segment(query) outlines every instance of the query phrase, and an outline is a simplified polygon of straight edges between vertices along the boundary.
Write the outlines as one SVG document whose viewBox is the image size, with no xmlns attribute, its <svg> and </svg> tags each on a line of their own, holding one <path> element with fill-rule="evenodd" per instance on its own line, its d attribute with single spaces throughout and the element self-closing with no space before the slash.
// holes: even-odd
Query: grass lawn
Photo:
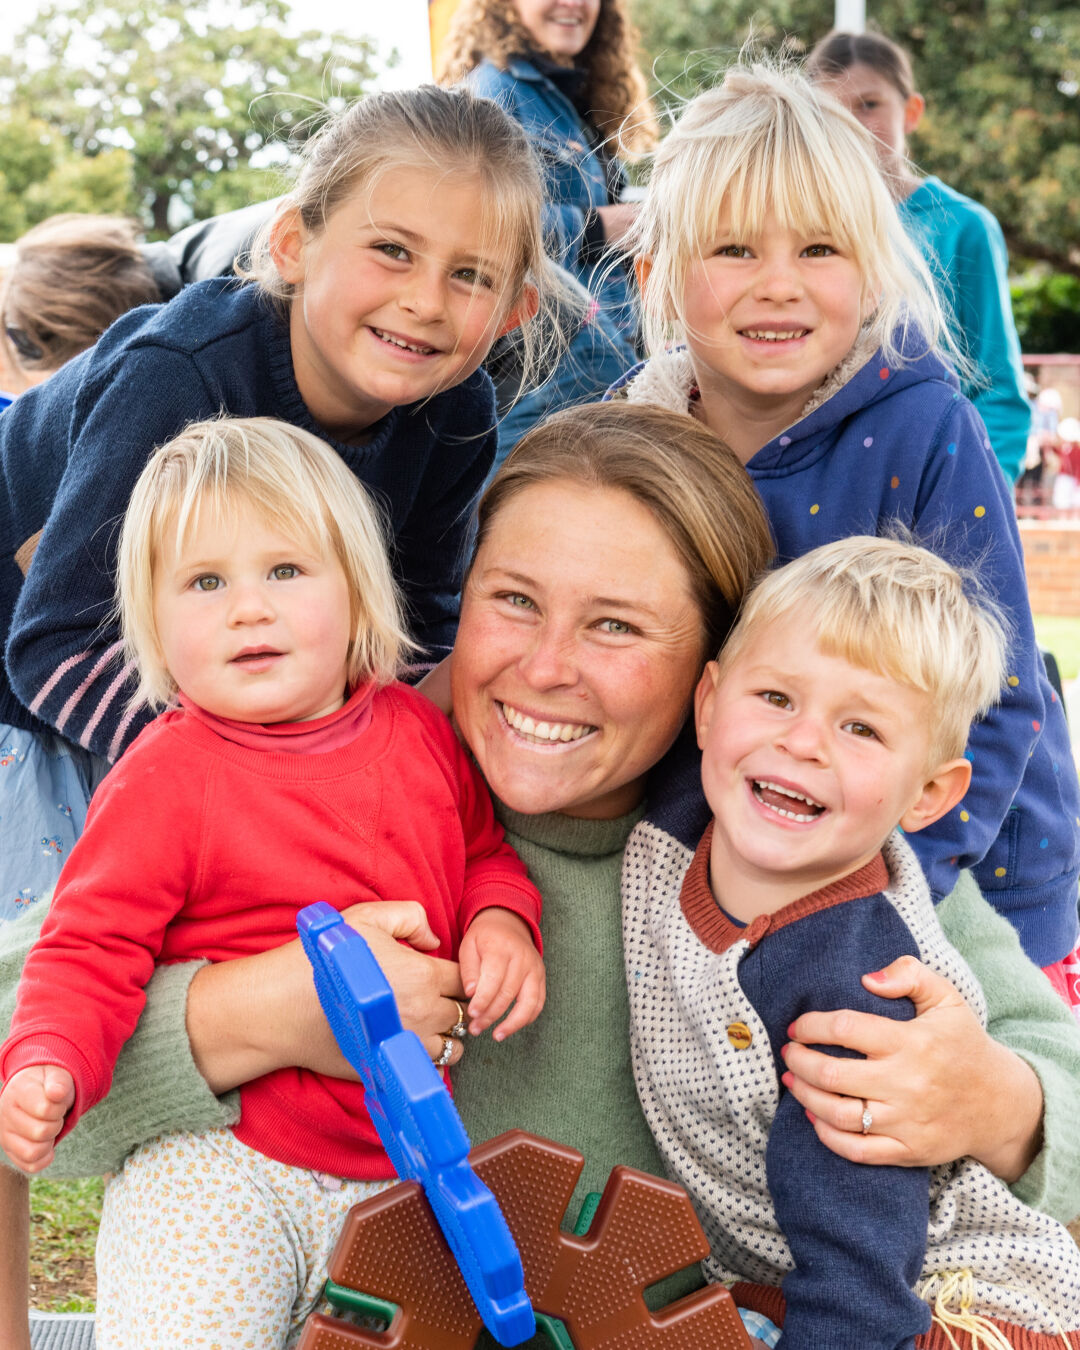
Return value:
<svg viewBox="0 0 1080 1350">
<path fill-rule="evenodd" d="M 1034 620 L 1036 635 L 1040 645 L 1054 654 L 1058 662 L 1063 681 L 1068 682 L 1080 676 L 1080 616 L 1073 617 L 1035 615 Z"/>
<path fill-rule="evenodd" d="M 31 1258 L 30 1273 L 31 1305 L 39 1310 L 59 1312 L 93 1312 L 96 1287 L 94 1273 L 94 1249 L 103 1191 L 103 1180 L 55 1181 L 40 1179 L 31 1183 Z"/>
</svg>

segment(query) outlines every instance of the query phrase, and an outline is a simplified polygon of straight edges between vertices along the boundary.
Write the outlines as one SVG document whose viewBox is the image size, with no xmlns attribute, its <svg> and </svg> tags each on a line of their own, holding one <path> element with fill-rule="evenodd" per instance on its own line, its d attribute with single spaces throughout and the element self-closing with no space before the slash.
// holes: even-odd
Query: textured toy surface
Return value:
<svg viewBox="0 0 1080 1350">
<path fill-rule="evenodd" d="M 748 1350 L 750 1343 L 729 1293 L 718 1285 L 699 1290 L 664 1309 L 650 1312 L 641 1295 L 646 1287 L 705 1256 L 709 1248 L 685 1191 L 675 1185 L 627 1168 L 614 1168 L 588 1232 L 577 1236 L 559 1228 L 583 1165 L 583 1157 L 573 1149 L 513 1130 L 472 1150 L 471 1164 L 497 1198 L 515 1236 L 524 1263 L 526 1287 L 536 1312 L 558 1320 L 575 1350 Z M 454 1259 L 416 1184 L 399 1184 L 351 1210 L 329 1266 L 333 1283 L 397 1305 L 398 1313 L 386 1331 L 364 1331 L 337 1318 L 315 1315 L 307 1322 L 299 1350 L 473 1350 L 482 1325 Z"/>
<path fill-rule="evenodd" d="M 534 1335 L 535 1323 L 524 1285 L 521 1259 L 496 1200 L 468 1163 L 469 1141 L 447 1089 L 416 1035 L 402 1028 L 394 996 L 365 940 L 345 923 L 338 911 L 321 901 L 300 911 L 296 924 L 313 970 L 322 1007 L 345 1057 L 362 1077 L 367 1108 L 397 1174 L 421 1184 L 431 1208 L 420 1202 L 426 1218 L 446 1235 L 441 1250 L 468 1287 L 465 1299 L 500 1343 L 513 1346 Z"/>
</svg>

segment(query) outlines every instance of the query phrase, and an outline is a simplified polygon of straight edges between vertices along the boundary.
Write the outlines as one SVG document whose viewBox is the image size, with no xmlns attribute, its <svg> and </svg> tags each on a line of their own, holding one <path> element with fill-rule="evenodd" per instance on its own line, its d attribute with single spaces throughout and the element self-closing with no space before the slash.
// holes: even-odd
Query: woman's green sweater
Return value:
<svg viewBox="0 0 1080 1350">
<path fill-rule="evenodd" d="M 500 807 L 499 816 L 545 899 L 543 926 L 548 977 L 547 1005 L 537 1022 L 499 1045 L 486 1036 L 469 1041 L 463 1062 L 454 1072 L 455 1091 L 467 1127 L 475 1143 L 516 1125 L 575 1147 L 587 1158 L 576 1201 L 590 1190 L 601 1190 L 611 1166 L 621 1162 L 659 1173 L 659 1159 L 636 1100 L 628 1047 L 628 1006 L 622 965 L 619 878 L 623 845 L 640 812 L 616 821 L 587 821 L 558 816 L 525 817 Z M 1041 1080 L 1045 1102 L 1043 1150 L 1012 1189 L 1023 1201 L 1068 1223 L 1080 1212 L 1080 1030 L 1041 972 L 1025 958 L 1012 927 L 991 909 L 968 876 L 938 907 L 945 934 L 969 964 L 987 994 L 990 1033 L 1029 1063 Z M 117 1170 L 131 1148 L 156 1134 L 174 1130 L 199 1131 L 236 1122 L 238 1095 L 215 1098 L 194 1066 L 186 1033 L 185 1013 L 188 985 L 202 962 L 160 968 L 149 985 L 146 1011 L 117 1063 L 110 1095 L 84 1117 L 59 1146 L 50 1176 L 89 1176 Z M 7 1036 L 20 969 L 48 911 L 41 901 L 20 918 L 0 928 L 0 1036 Z"/>
</svg>

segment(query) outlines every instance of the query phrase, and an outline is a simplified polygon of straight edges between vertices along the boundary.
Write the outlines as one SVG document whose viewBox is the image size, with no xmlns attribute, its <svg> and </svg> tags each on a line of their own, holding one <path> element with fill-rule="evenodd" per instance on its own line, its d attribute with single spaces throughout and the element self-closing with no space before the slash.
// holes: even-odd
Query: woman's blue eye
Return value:
<svg viewBox="0 0 1080 1350">
<path fill-rule="evenodd" d="M 206 574 L 196 578 L 193 583 L 193 587 L 197 590 L 204 592 L 210 592 L 215 591 L 221 587 L 221 578 L 212 574 Z"/>
<path fill-rule="evenodd" d="M 275 580 L 285 580 L 292 579 L 299 575 L 299 570 L 295 565 L 289 564 L 281 564 L 272 569 L 272 575 Z"/>
<path fill-rule="evenodd" d="M 599 626 L 607 632 L 616 635 L 629 635 L 633 630 L 631 625 L 625 621 L 614 619 L 608 619 L 601 621 Z"/>
</svg>

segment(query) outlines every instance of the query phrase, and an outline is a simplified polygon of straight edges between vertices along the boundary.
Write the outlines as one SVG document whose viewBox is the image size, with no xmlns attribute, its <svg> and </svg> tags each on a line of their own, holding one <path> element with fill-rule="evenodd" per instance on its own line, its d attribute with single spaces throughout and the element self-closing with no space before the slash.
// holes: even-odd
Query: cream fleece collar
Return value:
<svg viewBox="0 0 1080 1350">
<path fill-rule="evenodd" d="M 629 402 L 653 404 L 672 411 L 686 412 L 696 381 L 688 349 L 681 348 L 665 352 L 648 360 L 626 388 L 625 395 Z M 796 420 L 801 421 L 835 395 L 865 365 L 877 348 L 877 343 L 865 329 L 849 353 L 814 392 Z"/>
</svg>

